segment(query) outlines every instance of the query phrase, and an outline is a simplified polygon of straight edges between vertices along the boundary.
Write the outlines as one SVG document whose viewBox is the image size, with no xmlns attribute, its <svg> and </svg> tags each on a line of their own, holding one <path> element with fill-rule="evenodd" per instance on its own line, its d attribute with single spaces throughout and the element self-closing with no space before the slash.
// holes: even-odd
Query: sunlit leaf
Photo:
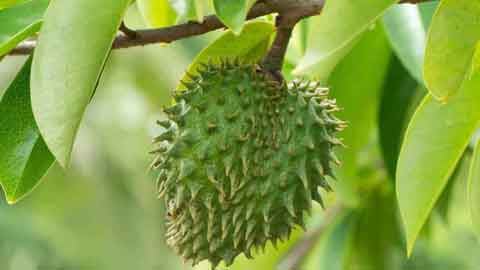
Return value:
<svg viewBox="0 0 480 270">
<path fill-rule="evenodd" d="M 289 46 L 284 61 L 283 70 L 283 76 L 288 80 L 292 80 L 296 78 L 291 73 L 305 54 L 307 44 L 308 40 L 308 35 L 310 24 L 310 19 L 304 19 L 297 24 L 294 30 L 290 39 Z"/>
<path fill-rule="evenodd" d="M 334 1 L 326 1 L 326 4 L 320 16 L 315 17 L 311 21 L 309 40 L 306 54 L 300 63 L 294 71 L 294 74 L 301 75 L 311 75 L 317 77 L 321 80 L 326 80 L 333 69 L 344 56 L 350 51 L 354 44 L 365 31 L 372 27 L 375 22 L 385 11 L 390 6 L 396 3 L 398 0 L 359 0 L 355 1 L 345 0 L 338 0 Z"/>
<path fill-rule="evenodd" d="M 30 73 L 31 61 L 28 60 L 8 89 L 4 95 L 0 103 L 0 152 L 2 156 L 0 159 L 0 184 L 4 190 L 6 199 L 10 203 L 14 203 L 22 198 L 36 187 L 40 180 L 53 163 L 55 159 L 49 151 L 40 135 L 32 113 L 30 99 Z"/>
<path fill-rule="evenodd" d="M 427 86 L 433 97 L 440 100 L 445 101 L 460 89 L 464 79 L 468 74 L 470 66 L 470 60 L 474 53 L 475 49 L 476 43 L 480 38 L 480 1 L 462 0 L 443 0 L 440 3 L 432 21 L 428 36 L 424 67 L 424 79 Z"/>
<path fill-rule="evenodd" d="M 429 1 L 417 4 L 415 5 L 419 8 L 422 21 L 425 26 L 430 26 L 433 18 L 434 13 L 437 8 L 440 1 L 438 0 L 434 0 L 436 1 Z"/>
<path fill-rule="evenodd" d="M 419 83 L 423 83 L 422 70 L 426 40 L 426 28 L 422 20 L 420 11 L 418 6 L 414 5 L 397 5 L 390 8 L 386 13 L 383 19 L 387 35 L 394 51 L 410 73 Z"/>
<path fill-rule="evenodd" d="M 137 0 L 136 2 L 143 17 L 147 24 L 152 27 L 162 27 L 169 26 L 175 24 L 177 15 L 175 11 L 170 4 L 169 0 Z"/>
<path fill-rule="evenodd" d="M 429 216 L 431 211 L 443 190 L 476 129 L 480 121 L 480 50 L 478 55 L 474 58 L 472 70 L 464 82 L 459 93 L 451 98 L 448 104 L 439 103 L 430 94 L 425 98 L 416 111 L 408 127 L 398 161 L 396 180 L 397 184 L 397 195 L 401 214 L 406 232 L 408 253 L 410 254 L 419 233 Z"/>
<path fill-rule="evenodd" d="M 239 58 L 245 61 L 255 62 L 262 58 L 267 51 L 271 41 L 271 37 L 275 30 L 274 26 L 272 24 L 265 22 L 252 22 L 247 24 L 239 35 L 235 35 L 230 31 L 225 32 L 225 33 L 213 42 L 201 52 L 200 52 L 187 69 L 187 73 L 195 74 L 199 63 L 206 63 L 210 62 L 217 63 L 223 59 L 230 59 Z M 188 81 L 187 76 L 184 76 L 183 80 Z M 183 87 L 180 83 L 178 87 L 181 90 Z"/>
<path fill-rule="evenodd" d="M 0 56 L 4 55 L 16 46 L 20 42 L 34 34 L 40 29 L 43 15 L 48 5 L 49 0 L 35 0 L 6 9 L 0 10 Z"/>
<path fill-rule="evenodd" d="M 471 163 L 471 157 L 472 155 L 468 149 L 467 149 L 457 164 L 454 170 L 440 196 L 436 203 L 435 207 L 430 218 L 432 228 L 434 225 L 435 216 L 439 218 L 446 224 L 450 224 L 450 211 L 455 203 L 455 193 L 459 186 L 463 187 L 465 183 L 468 183 L 469 171 Z M 428 226 L 428 220 L 426 226 Z"/>
<path fill-rule="evenodd" d="M 213 4 L 216 14 L 223 23 L 231 29 L 232 29 L 235 34 L 239 34 L 242 29 L 248 12 L 251 7 L 257 0 L 238 0 L 234 1 L 228 0 L 213 0 Z"/>
<path fill-rule="evenodd" d="M 473 156 L 471 161 L 471 165 L 469 175 L 469 179 L 467 191 L 468 191 L 468 199 L 472 221 L 474 229 L 478 237 L 480 238 L 480 140 L 478 140 L 476 144 Z"/>
<path fill-rule="evenodd" d="M 47 145 L 60 164 L 64 167 L 69 163 L 72 148 L 84 111 L 91 98 L 110 50 L 112 43 L 130 0 L 106 0 L 102 1 L 90 0 L 80 1 L 53 1 L 47 11 L 36 51 L 33 59 L 31 89 L 33 112 L 42 135 Z"/>
<path fill-rule="evenodd" d="M 305 53 L 307 48 L 308 41 L 308 37 L 310 26 L 310 19 L 304 19 L 297 24 L 299 25 L 295 28 L 298 28 L 298 44 L 302 57 Z"/>
<path fill-rule="evenodd" d="M 189 21 L 203 21 L 205 1 L 203 0 L 169 0 L 170 5 L 174 9 L 177 14 L 177 23 L 181 23 Z"/>
</svg>

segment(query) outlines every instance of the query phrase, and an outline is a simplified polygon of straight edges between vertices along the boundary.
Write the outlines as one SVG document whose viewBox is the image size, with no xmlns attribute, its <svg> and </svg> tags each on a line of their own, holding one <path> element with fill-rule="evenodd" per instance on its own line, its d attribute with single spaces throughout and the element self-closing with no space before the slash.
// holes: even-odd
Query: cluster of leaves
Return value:
<svg viewBox="0 0 480 270">
<path fill-rule="evenodd" d="M 399 241 L 396 220 L 395 192 L 405 230 L 409 254 L 425 225 L 450 191 L 449 187 L 457 177 L 454 171 L 462 163 L 470 161 L 469 180 L 466 188 L 474 226 L 480 235 L 480 145 L 473 140 L 480 118 L 479 65 L 480 54 L 476 47 L 480 36 L 480 5 L 477 1 L 447 0 L 420 5 L 397 5 L 397 0 L 327 1 L 321 15 L 303 21 L 297 25 L 286 59 L 284 73 L 287 78 L 298 76 L 314 77 L 331 87 L 333 95 L 344 109 L 340 117 L 350 122 L 350 127 L 342 134 L 348 147 L 339 153 L 344 164 L 337 172 L 338 178 L 336 198 L 350 209 L 337 218 L 313 253 L 322 255 L 306 260 L 305 267 L 319 264 L 326 269 L 343 269 L 352 264 L 373 266 L 377 269 L 389 269 L 388 265 Z M 131 0 L 85 1 L 63 1 L 34 0 L 30 1 L 0 1 L 0 58 L 24 40 L 39 33 L 35 54 L 26 63 L 4 94 L 0 103 L 0 182 L 9 203 L 15 203 L 31 191 L 56 160 L 65 169 L 70 162 L 73 145 L 84 113 L 94 94 L 119 26 L 131 4 Z M 150 27 L 165 27 L 187 21 L 201 21 L 205 14 L 215 13 L 230 29 L 203 50 L 193 61 L 187 72 L 193 72 L 198 63 L 206 60 L 237 57 L 259 60 L 269 48 L 275 29 L 269 17 L 245 24 L 247 12 L 256 1 L 200 0 L 137 0 L 136 4 Z M 471 159 L 462 159 L 469 147 L 475 149 Z M 383 239 L 371 240 L 370 235 L 381 232 Z M 395 187 L 385 179 L 395 180 Z M 378 224 L 371 224 L 371 220 L 378 220 Z"/>
</svg>

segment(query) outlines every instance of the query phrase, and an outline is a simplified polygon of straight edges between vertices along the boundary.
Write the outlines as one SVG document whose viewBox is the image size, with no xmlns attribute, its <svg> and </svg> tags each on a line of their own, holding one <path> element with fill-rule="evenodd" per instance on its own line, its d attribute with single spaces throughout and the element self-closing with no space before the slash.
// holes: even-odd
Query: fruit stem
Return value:
<svg viewBox="0 0 480 270">
<path fill-rule="evenodd" d="M 266 70 L 272 74 L 274 78 L 281 82 L 283 81 L 283 77 L 281 73 L 285 56 L 288 46 L 293 30 L 294 25 L 287 25 L 283 26 L 281 23 L 281 15 L 277 17 L 277 30 L 275 39 L 267 55 L 264 59 L 261 65 Z"/>
<path fill-rule="evenodd" d="M 270 72 L 273 77 L 280 82 L 284 81 L 281 71 L 283 66 L 284 60 L 290 39 L 292 35 L 293 30 L 296 24 L 304 18 L 310 16 L 301 8 L 294 9 L 284 10 L 276 17 L 276 27 L 277 29 L 275 39 L 267 55 L 264 59 L 261 65 L 266 71 Z"/>
</svg>

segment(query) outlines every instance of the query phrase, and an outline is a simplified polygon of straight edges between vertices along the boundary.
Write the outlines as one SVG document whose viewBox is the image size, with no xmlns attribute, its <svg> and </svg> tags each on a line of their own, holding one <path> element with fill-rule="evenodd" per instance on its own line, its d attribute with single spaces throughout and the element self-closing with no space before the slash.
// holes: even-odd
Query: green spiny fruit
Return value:
<svg viewBox="0 0 480 270">
<path fill-rule="evenodd" d="M 328 191 L 330 187 L 326 180 L 327 175 L 332 176 L 330 163 L 340 163 L 332 151 L 333 146 L 341 145 L 341 141 L 334 137 L 334 133 L 344 128 L 345 124 L 331 114 L 337 110 L 335 101 L 327 99 L 328 90 L 313 83 L 279 83 L 256 65 L 224 62 L 218 65 L 203 65 L 185 86 L 187 90 L 175 94 L 176 104 L 164 110 L 169 119 L 158 122 L 165 130 L 154 140 L 158 147 L 154 152 L 158 155 L 152 166 L 159 170 L 158 183 L 159 196 L 164 198 L 167 206 L 167 243 L 186 260 L 191 260 L 194 265 L 203 260 L 209 260 L 214 267 L 222 260 L 229 266 L 242 251 L 249 258 L 253 247 L 264 247 L 269 239 L 274 244 L 279 240 L 287 239 L 295 225 L 304 226 L 304 213 L 310 210 L 313 199 L 323 205 L 318 189 L 320 187 Z"/>
</svg>

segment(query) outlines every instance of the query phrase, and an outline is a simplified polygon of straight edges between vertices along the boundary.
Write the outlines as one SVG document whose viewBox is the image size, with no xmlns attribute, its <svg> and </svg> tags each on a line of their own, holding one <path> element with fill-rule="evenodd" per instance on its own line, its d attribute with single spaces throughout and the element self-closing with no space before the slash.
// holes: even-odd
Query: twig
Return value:
<svg viewBox="0 0 480 270">
<path fill-rule="evenodd" d="M 138 36 L 136 31 L 127 27 L 125 23 L 122 20 L 121 26 L 120 24 L 119 30 L 123 33 L 128 37 L 131 39 L 136 39 Z"/>
<path fill-rule="evenodd" d="M 276 27 L 277 26 L 276 36 L 274 41 L 267 55 L 264 59 L 262 63 L 263 68 L 271 73 L 275 79 L 282 83 L 283 77 L 281 72 L 283 65 L 284 59 L 293 30 L 294 26 L 298 20 L 292 24 L 284 24 L 282 15 L 277 17 Z"/>
<path fill-rule="evenodd" d="M 194 22 L 190 22 L 169 27 L 154 29 L 135 30 L 134 39 L 127 34 L 117 36 L 113 44 L 114 49 L 126 48 L 158 43 L 169 43 L 177 40 L 199 35 L 226 27 L 215 15 L 211 15 L 204 18 L 203 23 Z M 324 5 L 324 0 L 305 0 L 301 1 L 295 0 L 263 0 L 254 5 L 247 17 L 248 20 L 275 13 L 280 13 L 287 14 L 294 8 L 295 12 L 303 12 L 303 16 L 311 16 L 319 14 Z M 36 42 L 23 42 L 9 53 L 11 55 L 21 55 L 30 54 L 36 46 Z M 430 1 L 432 0 L 404 0 L 399 3 L 416 3 Z"/>
<path fill-rule="evenodd" d="M 335 222 L 336 218 L 340 216 L 345 210 L 344 206 L 340 204 L 331 207 L 326 210 L 325 214 L 324 219 L 321 225 L 313 231 L 305 235 L 287 254 L 281 261 L 278 265 L 276 269 L 285 270 L 298 270 L 302 263 L 304 259 L 309 252 L 328 228 Z"/>
<path fill-rule="evenodd" d="M 224 28 L 224 24 L 214 15 L 210 15 L 205 17 L 202 23 L 194 22 L 190 22 L 169 27 L 154 29 L 135 30 L 135 38 L 132 38 L 128 35 L 118 35 L 115 40 L 112 46 L 115 49 L 126 48 L 138 46 L 143 46 L 158 43 L 168 43 L 185 38 L 199 35 L 219 29 Z M 255 5 L 250 12 L 247 19 L 252 19 L 276 12 L 272 8 L 264 4 L 260 3 Z M 20 55 L 29 54 L 35 48 L 36 44 L 35 42 L 23 42 L 9 53 L 11 55 Z"/>
</svg>

